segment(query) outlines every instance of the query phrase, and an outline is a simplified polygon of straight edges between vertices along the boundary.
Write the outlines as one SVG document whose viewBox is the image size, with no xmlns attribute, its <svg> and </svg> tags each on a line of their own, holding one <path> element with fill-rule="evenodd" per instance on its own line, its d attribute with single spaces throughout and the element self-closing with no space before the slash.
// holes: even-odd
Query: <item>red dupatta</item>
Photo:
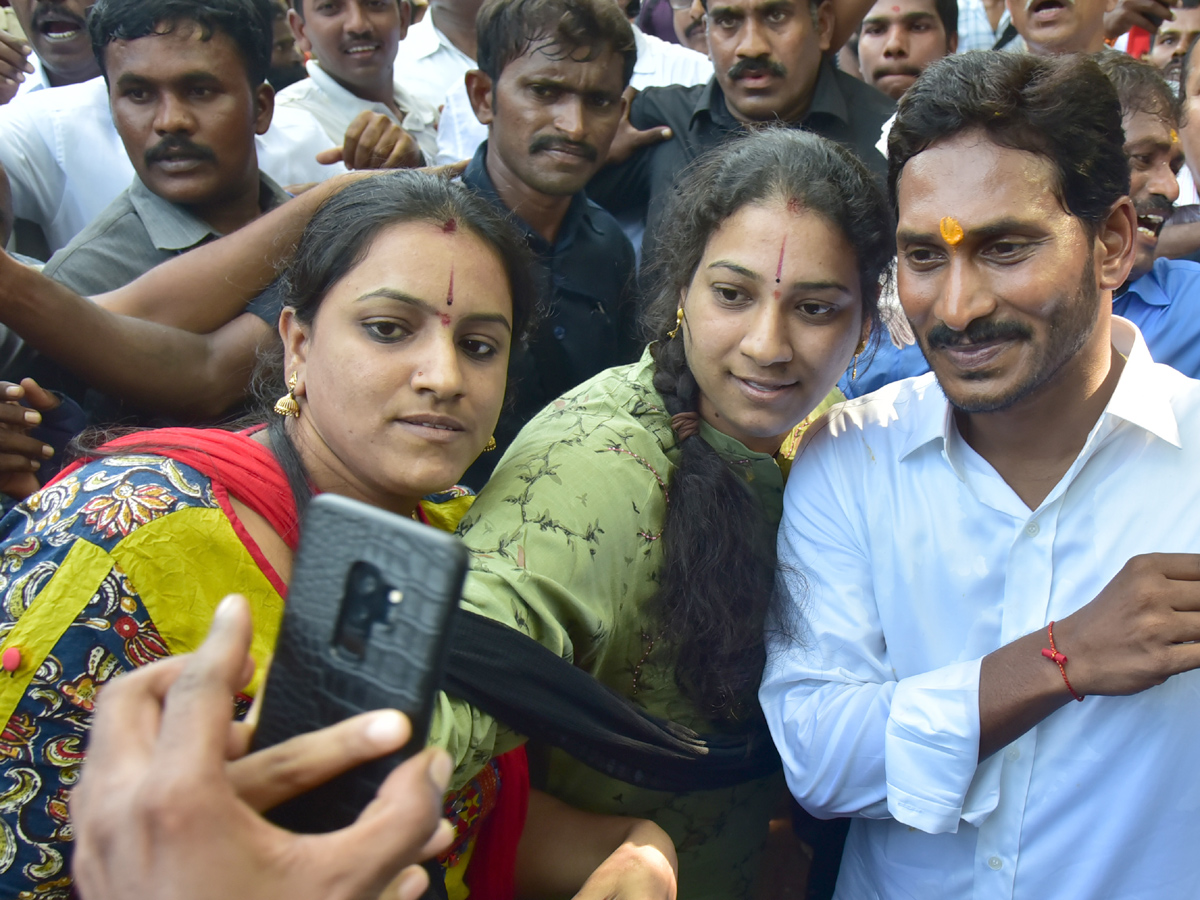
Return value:
<svg viewBox="0 0 1200 900">
<path fill-rule="evenodd" d="M 236 515 L 229 502 L 230 495 L 265 519 L 294 553 L 299 535 L 299 521 L 293 496 L 286 476 L 270 449 L 250 436 L 255 431 L 234 432 L 217 429 L 164 428 L 125 435 L 104 444 L 98 450 L 110 455 L 117 451 L 151 454 L 166 457 L 193 468 L 212 481 L 214 494 L 245 547 L 282 597 L 286 594 L 286 586 L 265 558 Z M 92 456 L 83 458 L 64 469 L 51 483 L 57 482 L 98 457 Z"/>
</svg>

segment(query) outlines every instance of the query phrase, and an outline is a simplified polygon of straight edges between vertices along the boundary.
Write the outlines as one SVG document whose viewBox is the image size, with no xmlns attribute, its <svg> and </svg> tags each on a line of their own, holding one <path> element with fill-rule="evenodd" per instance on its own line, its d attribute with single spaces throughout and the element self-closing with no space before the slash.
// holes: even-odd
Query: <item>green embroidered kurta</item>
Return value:
<svg viewBox="0 0 1200 900">
<path fill-rule="evenodd" d="M 705 732 L 720 729 L 680 694 L 673 675 L 673 653 L 658 639 L 660 628 L 645 609 L 657 591 L 662 555 L 660 536 L 668 501 L 667 482 L 680 453 L 661 397 L 653 386 L 653 362 L 647 352 L 638 363 L 605 371 L 547 407 L 522 430 L 459 528 L 473 556 L 463 606 L 519 629 L 654 714 Z M 731 900 L 750 897 L 770 815 L 786 789 L 781 775 L 727 789 L 680 794 L 647 791 L 607 778 L 558 751 L 552 751 L 547 789 L 569 804 L 592 811 L 653 819 L 669 833 L 680 852 L 680 900 Z M 470 705 L 441 696 L 430 740 L 450 750 L 459 766 L 455 788 L 494 756 L 522 740 Z M 772 522 L 777 523 L 782 513 L 783 474 L 773 456 L 757 453 L 702 423 L 702 436 L 753 486 Z M 820 411 L 841 395 L 834 393 Z"/>
</svg>

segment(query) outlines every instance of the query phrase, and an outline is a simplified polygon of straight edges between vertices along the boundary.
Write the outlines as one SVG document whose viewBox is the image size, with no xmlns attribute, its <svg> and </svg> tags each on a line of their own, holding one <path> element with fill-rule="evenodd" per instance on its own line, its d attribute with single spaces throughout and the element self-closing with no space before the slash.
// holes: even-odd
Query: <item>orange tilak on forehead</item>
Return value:
<svg viewBox="0 0 1200 900">
<path fill-rule="evenodd" d="M 953 217 L 946 216 L 940 220 L 940 233 L 946 243 L 952 247 L 956 247 L 964 239 L 965 233 L 960 223 Z"/>
<path fill-rule="evenodd" d="M 1171 143 L 1174 144 L 1179 143 L 1179 136 L 1177 130 L 1172 128 L 1170 131 Z"/>
</svg>

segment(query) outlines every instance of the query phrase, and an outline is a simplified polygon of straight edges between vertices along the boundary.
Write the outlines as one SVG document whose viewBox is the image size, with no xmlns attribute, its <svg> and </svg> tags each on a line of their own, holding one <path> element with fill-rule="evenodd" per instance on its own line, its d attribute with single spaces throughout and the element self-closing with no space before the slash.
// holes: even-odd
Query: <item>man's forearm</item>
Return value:
<svg viewBox="0 0 1200 900">
<path fill-rule="evenodd" d="M 165 262 L 120 289 L 93 298 L 95 303 L 110 311 L 201 333 L 210 333 L 239 315 L 250 301 L 266 288 L 290 259 L 300 235 L 320 205 L 342 187 L 371 173 L 357 173 L 328 180 L 227 236 Z M 0 306 L 0 319 L 7 321 L 7 312 Z"/>
<path fill-rule="evenodd" d="M 239 356 L 228 339 L 234 335 L 202 335 L 127 316 L 118 315 L 93 304 L 37 272 L 5 258 L 0 279 L 4 321 L 30 345 L 78 375 L 95 388 L 151 411 L 214 416 L 244 392 L 254 357 L 255 335 L 241 335 L 246 346 L 241 367 L 237 363 Z"/>
<path fill-rule="evenodd" d="M 1048 646 L 1046 632 L 1040 631 L 1020 638 L 983 658 L 980 670 L 979 702 L 980 724 L 979 761 L 983 761 L 998 750 L 1012 742 L 1070 701 L 1071 697 L 1056 664 L 1041 655 L 1041 649 Z"/>
</svg>

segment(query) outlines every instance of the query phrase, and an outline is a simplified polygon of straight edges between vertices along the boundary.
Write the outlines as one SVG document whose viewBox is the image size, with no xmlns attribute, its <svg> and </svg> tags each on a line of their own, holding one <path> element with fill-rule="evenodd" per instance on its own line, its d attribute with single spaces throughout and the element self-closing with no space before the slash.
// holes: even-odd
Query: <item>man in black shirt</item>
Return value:
<svg viewBox="0 0 1200 900">
<path fill-rule="evenodd" d="M 475 113 L 489 134 L 465 172 L 462 181 L 516 220 L 541 264 L 545 309 L 526 350 L 513 361 L 515 404 L 503 413 L 494 437 L 502 450 L 533 415 L 561 394 L 604 369 L 636 358 L 632 295 L 635 261 L 632 247 L 613 217 L 581 193 L 605 159 L 624 112 L 623 96 L 637 55 L 632 29 L 613 0 L 487 0 L 477 19 L 479 69 L 466 74 L 467 92 Z M 501 454 L 497 452 L 484 455 L 463 480 L 479 488 Z"/>
<path fill-rule="evenodd" d="M 879 91 L 840 71 L 824 55 L 830 48 L 834 24 L 831 0 L 707 0 L 708 40 L 716 75 L 708 84 L 692 87 L 647 88 L 633 100 L 629 121 L 638 131 L 668 125 L 674 134 L 670 141 L 641 148 L 625 162 L 607 168 L 589 184 L 588 195 L 612 212 L 642 211 L 648 220 L 647 235 L 652 237 L 668 193 L 688 164 L 729 137 L 756 126 L 782 124 L 804 128 L 845 145 L 883 179 L 887 162 L 875 147 L 884 123 L 894 111 L 894 103 Z"/>
</svg>

